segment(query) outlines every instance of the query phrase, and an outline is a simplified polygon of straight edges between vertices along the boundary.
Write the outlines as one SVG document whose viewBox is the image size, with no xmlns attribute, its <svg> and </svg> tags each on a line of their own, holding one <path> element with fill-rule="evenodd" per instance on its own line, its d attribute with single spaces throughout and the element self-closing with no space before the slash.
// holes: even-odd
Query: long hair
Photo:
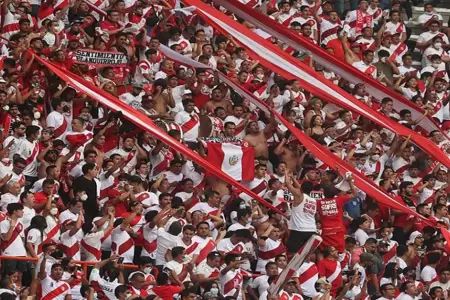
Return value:
<svg viewBox="0 0 450 300">
<path fill-rule="evenodd" d="M 44 241 L 44 231 L 47 227 L 47 222 L 45 217 L 40 215 L 35 215 L 31 220 L 29 228 L 28 227 L 27 239 L 28 241 L 28 234 L 31 229 L 36 229 L 40 231 L 41 235 L 41 241 Z"/>
</svg>

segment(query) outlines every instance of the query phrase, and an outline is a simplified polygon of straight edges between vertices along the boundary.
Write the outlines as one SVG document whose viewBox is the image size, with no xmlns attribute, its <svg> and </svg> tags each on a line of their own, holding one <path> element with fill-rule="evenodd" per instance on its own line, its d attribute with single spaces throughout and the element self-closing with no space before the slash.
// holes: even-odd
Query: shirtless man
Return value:
<svg viewBox="0 0 450 300">
<path fill-rule="evenodd" d="M 227 114 L 232 114 L 233 108 L 232 109 L 232 104 L 230 101 L 226 100 L 223 99 L 222 91 L 218 88 L 214 88 L 212 91 L 211 98 L 210 100 L 206 102 L 203 108 L 208 114 L 212 114 L 217 107 L 222 107 L 226 110 Z"/>
<path fill-rule="evenodd" d="M 278 156 L 280 160 L 286 162 L 287 168 L 295 174 L 301 167 L 301 165 L 305 157 L 308 152 L 306 151 L 302 151 L 298 142 L 294 141 L 293 143 L 289 143 L 287 139 L 283 138 L 274 151 L 274 154 Z"/>
<path fill-rule="evenodd" d="M 269 122 L 264 129 L 260 131 L 257 121 L 248 122 L 246 130 L 247 135 L 244 137 L 244 141 L 248 142 L 255 150 L 255 157 L 262 156 L 269 157 L 267 139 L 273 135 L 274 130 L 276 130 L 277 124 L 275 117 L 273 113 L 271 113 Z"/>
<path fill-rule="evenodd" d="M 167 87 L 167 94 L 163 92 L 164 88 L 166 88 L 165 82 L 158 79 L 159 80 L 155 80 L 154 85 L 155 89 L 155 93 L 153 97 L 154 101 L 154 109 L 158 114 L 163 115 L 167 115 L 169 108 L 174 108 L 175 106 L 175 102 L 172 95 L 172 91 L 170 87 Z"/>
</svg>

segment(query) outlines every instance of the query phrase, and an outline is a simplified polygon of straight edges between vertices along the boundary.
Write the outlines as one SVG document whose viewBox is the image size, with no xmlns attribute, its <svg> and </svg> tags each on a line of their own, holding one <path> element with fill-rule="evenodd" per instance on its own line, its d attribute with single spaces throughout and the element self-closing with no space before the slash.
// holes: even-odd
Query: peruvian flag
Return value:
<svg viewBox="0 0 450 300">
<path fill-rule="evenodd" d="M 236 180 L 244 180 L 248 181 L 254 179 L 254 149 L 251 147 L 244 144 L 242 145 L 238 145 L 230 143 L 210 143 L 207 143 L 208 154 L 207 158 L 210 163 L 220 169 L 231 177 Z"/>
</svg>

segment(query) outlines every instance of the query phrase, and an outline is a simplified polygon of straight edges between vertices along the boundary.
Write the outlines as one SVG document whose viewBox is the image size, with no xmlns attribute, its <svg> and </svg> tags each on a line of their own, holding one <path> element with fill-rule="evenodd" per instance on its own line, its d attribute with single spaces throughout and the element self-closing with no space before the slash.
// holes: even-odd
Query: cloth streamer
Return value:
<svg viewBox="0 0 450 300">
<path fill-rule="evenodd" d="M 154 124 L 152 120 L 147 117 L 142 113 L 134 109 L 125 103 L 82 78 L 74 74 L 62 70 L 51 63 L 43 59 L 36 55 L 35 58 L 43 65 L 72 87 L 88 95 L 93 99 L 105 105 L 114 111 L 121 111 L 124 117 L 137 126 L 143 129 L 174 149 L 182 153 L 197 163 L 201 165 L 208 171 L 229 184 L 236 187 L 262 204 L 277 212 L 285 216 L 282 211 L 273 206 L 243 185 L 212 165 L 206 160 L 180 142 L 176 141 Z"/>
<path fill-rule="evenodd" d="M 407 109 L 411 111 L 413 119 L 417 119 L 423 115 L 423 111 L 416 104 L 400 95 L 366 74 L 346 63 L 338 59 L 317 45 L 313 44 L 301 36 L 286 27 L 260 12 L 245 5 L 237 0 L 214 0 L 215 3 L 220 5 L 237 16 L 251 23 L 260 29 L 282 41 L 297 51 L 311 51 L 313 60 L 348 81 L 355 84 L 361 82 L 365 83 L 367 92 L 374 97 L 381 100 L 386 97 L 393 99 L 394 105 L 394 109 L 398 112 L 403 109 Z M 446 138 L 450 140 L 446 134 L 429 115 L 417 124 L 429 132 L 434 130 L 438 130 L 443 133 Z"/>
<path fill-rule="evenodd" d="M 245 48 L 251 57 L 258 60 L 260 64 L 288 79 L 297 79 L 305 90 L 320 98 L 356 113 L 389 130 L 402 136 L 411 136 L 411 140 L 425 152 L 448 168 L 450 168 L 450 159 L 436 144 L 412 130 L 398 123 L 383 115 L 366 105 L 362 105 L 360 101 L 337 87 L 299 61 L 235 21 L 231 18 L 214 8 L 200 1 L 190 0 L 182 0 L 186 5 L 195 6 L 197 7 L 196 13 L 202 17 L 205 21 L 226 36 L 231 35 L 235 41 Z"/>
<path fill-rule="evenodd" d="M 293 276 L 296 271 L 298 271 L 301 266 L 307 257 L 316 250 L 318 246 L 322 243 L 322 238 L 317 235 L 313 235 L 299 250 L 290 261 L 288 264 L 272 283 L 269 287 L 268 292 L 269 295 L 278 295 L 279 291 L 288 280 Z"/>
<path fill-rule="evenodd" d="M 222 73 L 218 72 L 219 79 L 229 86 L 234 91 L 244 98 L 249 100 L 262 111 L 267 114 L 273 113 L 277 121 L 287 127 L 294 135 L 312 154 L 334 170 L 342 173 L 351 172 L 356 186 L 378 202 L 386 206 L 423 219 L 424 222 L 431 226 L 431 222 L 408 207 L 398 202 L 372 181 L 368 179 L 342 159 L 335 155 L 327 148 L 321 145 L 294 126 L 265 103 L 249 92 L 239 84 L 233 81 Z M 186 66 L 196 68 L 211 69 L 210 67 L 202 64 L 176 52 L 164 45 L 160 45 L 159 49 L 165 56 Z"/>
</svg>

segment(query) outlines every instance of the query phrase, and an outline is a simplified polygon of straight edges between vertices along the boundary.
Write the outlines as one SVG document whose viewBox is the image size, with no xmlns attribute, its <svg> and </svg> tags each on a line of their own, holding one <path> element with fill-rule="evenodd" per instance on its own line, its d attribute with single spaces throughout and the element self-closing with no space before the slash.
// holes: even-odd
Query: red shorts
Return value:
<svg viewBox="0 0 450 300">
<path fill-rule="evenodd" d="M 321 236 L 323 240 L 322 244 L 321 242 L 321 247 L 331 246 L 335 247 L 338 251 L 339 253 L 343 253 L 345 249 L 345 238 L 344 240 L 345 233 L 341 231 L 342 232 L 336 232 L 325 230 L 325 233 L 323 229 Z"/>
</svg>

